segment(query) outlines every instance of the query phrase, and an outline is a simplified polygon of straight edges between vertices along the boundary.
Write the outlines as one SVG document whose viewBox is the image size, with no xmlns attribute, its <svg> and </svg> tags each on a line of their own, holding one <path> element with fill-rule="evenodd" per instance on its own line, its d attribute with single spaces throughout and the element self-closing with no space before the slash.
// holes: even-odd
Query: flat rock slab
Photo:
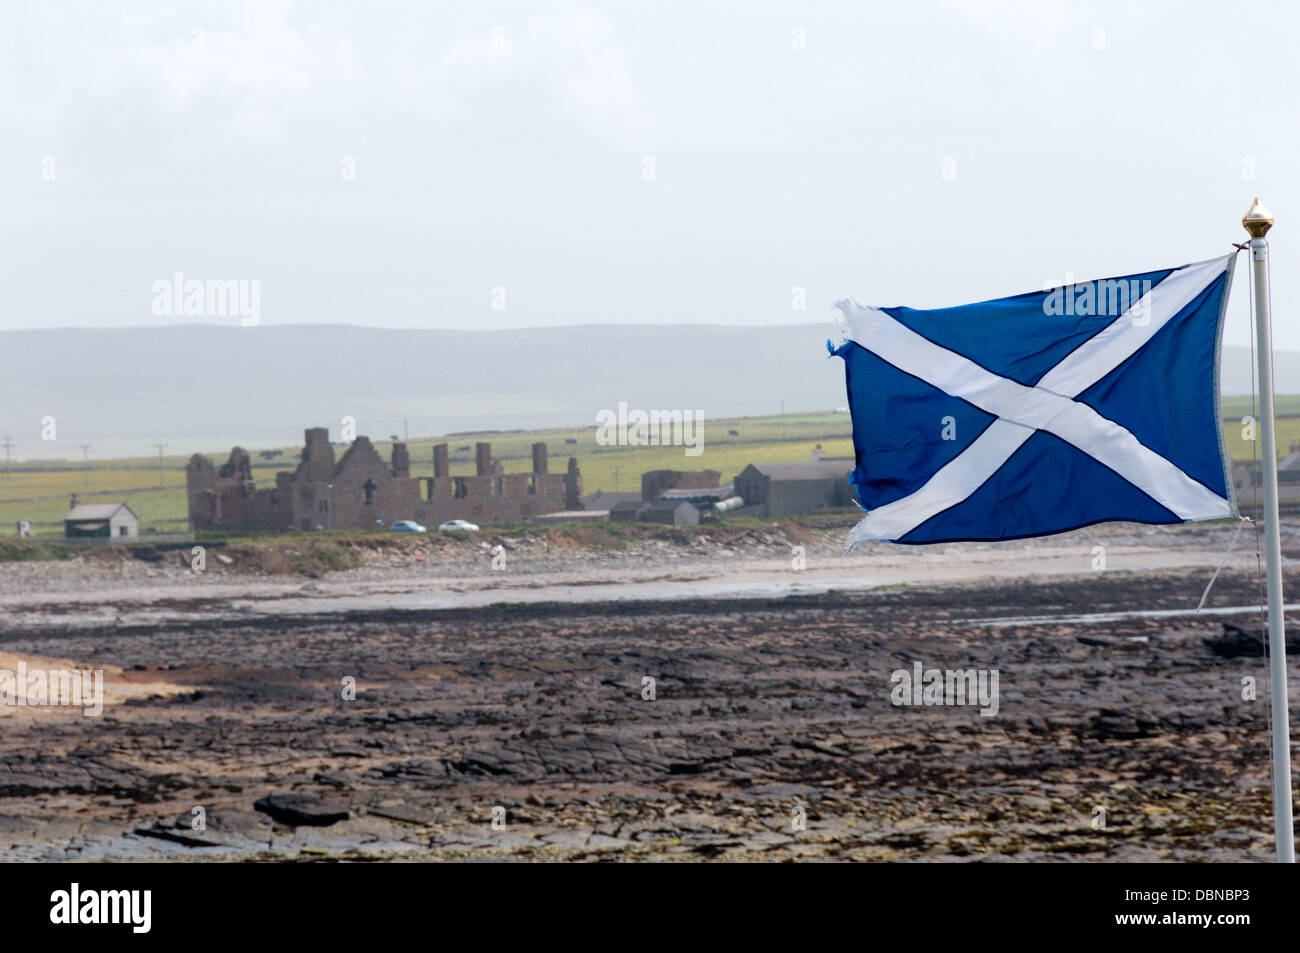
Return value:
<svg viewBox="0 0 1300 953">
<path fill-rule="evenodd" d="M 432 820 L 432 811 L 428 809 L 419 809 L 404 805 L 398 806 L 383 806 L 375 805 L 366 808 L 366 813 L 378 817 L 414 825 L 429 825 Z"/>
<path fill-rule="evenodd" d="M 328 804 L 316 798 L 305 795 L 291 794 L 274 794 L 265 797 L 255 802 L 254 808 L 275 820 L 291 826 L 327 826 L 350 819 L 348 810 L 337 805 Z"/>
<path fill-rule="evenodd" d="M 140 836 L 155 838 L 180 844 L 187 847 L 225 847 L 234 845 L 227 841 L 213 836 L 206 832 L 200 832 L 176 827 L 160 821 L 149 827 L 136 827 L 134 833 Z"/>
<path fill-rule="evenodd" d="M 243 848 L 252 843 L 265 842 L 265 832 L 270 828 L 267 820 L 254 813 L 234 810 L 210 810 L 203 815 L 201 826 L 196 826 L 197 821 L 193 812 L 182 812 L 174 817 L 155 820 L 152 825 L 135 827 L 135 835 L 167 841 L 189 847 L 222 847 Z"/>
</svg>

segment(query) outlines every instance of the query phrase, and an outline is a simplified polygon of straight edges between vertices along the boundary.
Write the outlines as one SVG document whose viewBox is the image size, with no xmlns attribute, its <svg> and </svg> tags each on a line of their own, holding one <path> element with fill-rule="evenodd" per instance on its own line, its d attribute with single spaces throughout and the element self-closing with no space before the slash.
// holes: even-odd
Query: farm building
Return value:
<svg viewBox="0 0 1300 953">
<path fill-rule="evenodd" d="M 649 504 L 642 500 L 636 500 L 618 502 L 609 509 L 609 519 L 613 521 L 634 521 L 642 518 Z"/>
<path fill-rule="evenodd" d="M 717 470 L 682 471 L 662 469 L 644 472 L 641 479 L 642 487 L 641 498 L 647 502 L 652 502 L 660 498 L 667 491 L 673 489 L 708 489 L 718 487 L 722 474 Z"/>
<path fill-rule="evenodd" d="M 100 504 L 77 503 L 74 496 L 73 505 L 64 519 L 65 538 L 105 538 L 136 537 L 139 533 L 138 517 L 124 502 Z"/>
<path fill-rule="evenodd" d="M 1261 472 L 1257 461 L 1232 461 L 1231 468 L 1236 499 L 1239 507 L 1247 508 L 1257 505 L 1262 495 Z M 1300 444 L 1292 442 L 1288 454 L 1278 461 L 1277 470 L 1279 501 L 1290 509 L 1300 500 Z"/>
<path fill-rule="evenodd" d="M 601 491 L 597 491 L 592 494 L 583 496 L 583 509 L 600 509 L 609 510 L 619 503 L 630 502 L 642 502 L 643 498 L 640 492 L 617 493 Z"/>
<path fill-rule="evenodd" d="M 713 509 L 714 505 L 735 495 L 732 482 L 721 486 L 691 489 L 677 488 L 664 491 L 659 497 L 659 501 L 669 500 L 690 502 L 702 511 L 709 511 Z"/>
<path fill-rule="evenodd" d="M 687 500 L 677 499 L 663 499 L 648 504 L 639 519 L 646 521 L 671 525 L 698 525 L 700 521 L 700 511 L 696 506 Z"/>
<path fill-rule="evenodd" d="M 770 517 L 802 514 L 825 508 L 852 505 L 853 499 L 847 476 L 852 468 L 852 461 L 823 459 L 818 461 L 801 463 L 764 463 L 750 464 L 733 479 L 734 493 L 744 499 L 746 507 L 759 507 L 758 514 Z"/>
<path fill-rule="evenodd" d="M 613 521 L 639 521 L 660 523 L 670 525 L 699 525 L 699 509 L 687 500 L 681 499 L 662 499 L 654 502 L 630 501 L 617 504 L 609 511 L 609 519 Z"/>
</svg>

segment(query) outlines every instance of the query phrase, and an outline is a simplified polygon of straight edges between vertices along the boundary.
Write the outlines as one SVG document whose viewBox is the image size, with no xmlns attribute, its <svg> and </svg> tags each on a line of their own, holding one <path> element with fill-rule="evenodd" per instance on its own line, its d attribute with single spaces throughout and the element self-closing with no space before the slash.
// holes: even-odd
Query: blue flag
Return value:
<svg viewBox="0 0 1300 953">
<path fill-rule="evenodd" d="M 958 307 L 929 310 L 868 307 L 846 300 L 837 303 L 845 342 L 832 352 L 844 359 L 856 461 L 850 480 L 867 515 L 851 532 L 848 545 L 872 539 L 913 544 L 969 540 L 999 540 L 1045 535 L 1111 520 L 1161 524 L 1228 517 L 1236 513 L 1223 440 L 1218 395 L 1218 356 L 1234 255 L 1181 267 L 1079 284 Z"/>
</svg>

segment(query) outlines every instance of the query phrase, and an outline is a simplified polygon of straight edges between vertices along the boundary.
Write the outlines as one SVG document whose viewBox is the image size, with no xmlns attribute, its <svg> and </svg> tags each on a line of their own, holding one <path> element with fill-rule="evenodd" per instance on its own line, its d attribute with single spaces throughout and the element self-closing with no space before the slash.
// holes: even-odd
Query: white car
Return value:
<svg viewBox="0 0 1300 953">
<path fill-rule="evenodd" d="M 408 520 L 400 520 L 393 523 L 390 531 L 405 532 L 426 533 L 428 528 L 414 521 Z"/>
<path fill-rule="evenodd" d="M 460 531 L 475 532 L 479 531 L 479 526 L 464 520 L 457 519 L 445 522 L 439 526 L 439 532 L 445 532 Z"/>
</svg>

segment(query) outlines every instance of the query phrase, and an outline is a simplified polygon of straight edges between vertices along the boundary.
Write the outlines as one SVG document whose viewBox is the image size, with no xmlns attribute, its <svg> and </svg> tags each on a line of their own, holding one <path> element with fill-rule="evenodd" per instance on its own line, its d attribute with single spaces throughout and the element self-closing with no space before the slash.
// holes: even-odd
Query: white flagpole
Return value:
<svg viewBox="0 0 1300 953">
<path fill-rule="evenodd" d="M 1272 719 L 1272 764 L 1275 838 L 1278 863 L 1295 863 L 1295 840 L 1293 827 L 1286 655 L 1281 565 L 1274 412 L 1274 394 L 1268 268 L 1268 244 L 1264 237 L 1273 224 L 1271 213 L 1256 199 L 1241 221 L 1252 238 L 1249 244 L 1254 288 L 1258 379 L 1261 402 L 1261 417 L 1259 424 L 1263 486 L 1268 602 L 1268 640 L 1270 663 L 1270 692 Z"/>
</svg>

